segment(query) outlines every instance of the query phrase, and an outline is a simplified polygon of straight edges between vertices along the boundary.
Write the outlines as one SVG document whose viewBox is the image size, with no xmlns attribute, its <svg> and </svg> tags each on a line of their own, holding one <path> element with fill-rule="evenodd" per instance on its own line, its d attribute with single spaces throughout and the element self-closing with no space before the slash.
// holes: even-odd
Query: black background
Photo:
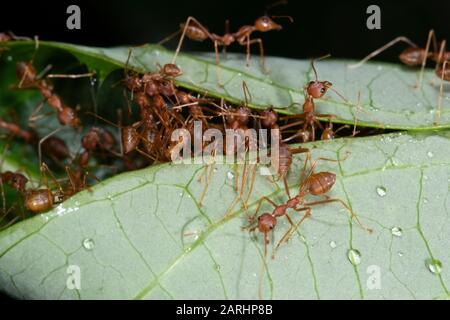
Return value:
<svg viewBox="0 0 450 320">
<path fill-rule="evenodd" d="M 265 8 L 271 1 L 228 0 L 224 1 L 202 0 L 176 1 L 171 0 L 147 1 L 130 0 L 126 1 L 113 0 L 81 1 L 30 1 L 6 0 L 0 4 L 0 31 L 10 30 L 19 35 L 28 36 L 38 35 L 40 39 L 69 42 L 87 45 L 100 46 L 132 45 L 158 41 L 177 30 L 179 23 L 185 20 L 187 16 L 193 15 L 212 31 L 219 34 L 223 32 L 225 19 L 231 19 L 231 30 L 237 30 L 241 25 L 253 23 L 254 19 L 263 14 Z M 293 25 L 284 20 L 279 21 L 286 27 L 281 31 L 262 34 L 267 55 L 304 58 L 330 53 L 335 57 L 360 59 L 371 51 L 400 35 L 406 36 L 420 45 L 424 45 L 429 29 L 434 28 L 439 38 L 450 40 L 450 0 L 404 1 L 332 1 L 328 0 L 312 1 L 290 1 L 289 5 L 277 7 L 272 13 L 291 15 L 295 21 Z M 381 9 L 382 30 L 367 30 L 366 25 L 366 7 L 371 4 L 378 4 Z M 67 30 L 66 25 L 66 8 L 71 4 L 78 4 L 81 9 L 82 30 Z M 212 50 L 211 42 L 199 43 L 187 40 L 183 49 L 188 50 Z M 401 49 L 396 47 L 380 56 L 380 60 L 397 61 L 397 56 Z M 231 51 L 245 52 L 238 46 L 232 46 Z M 167 46 L 173 49 L 177 42 L 171 41 Z"/>
<path fill-rule="evenodd" d="M 52 40 L 99 46 L 111 46 L 157 42 L 177 30 L 179 23 L 185 20 L 187 16 L 193 15 L 212 31 L 219 34 L 223 32 L 225 19 L 231 19 L 231 30 L 237 30 L 241 25 L 253 23 L 254 19 L 263 14 L 266 6 L 273 1 L 269 0 L 252 1 L 240 0 L 227 0 L 223 1 L 205 0 L 173 1 L 174 0 L 144 1 L 135 0 L 123 1 L 114 0 L 80 1 L 43 1 L 25 2 L 17 1 L 3 1 L 0 10 L 0 31 L 11 30 L 20 35 L 32 36 L 36 35 L 45 40 Z M 273 14 L 289 14 L 295 19 L 294 25 L 285 20 L 278 20 L 285 26 L 284 30 L 261 34 L 264 41 L 267 55 L 283 56 L 297 58 L 306 58 L 331 53 L 334 57 L 360 58 L 399 35 L 404 35 L 420 45 L 424 45 L 429 29 L 434 28 L 439 39 L 450 39 L 450 0 L 404 1 L 331 1 L 327 0 L 313 1 L 299 1 L 292 0 L 286 5 L 280 6 L 273 10 Z M 82 30 L 67 30 L 66 25 L 66 7 L 71 4 L 78 4 L 81 9 Z M 366 25 L 367 14 L 366 9 L 371 3 L 381 7 L 382 30 L 367 30 Z M 212 50 L 211 42 L 199 43 L 187 40 L 183 50 Z M 399 46 L 379 56 L 381 60 L 396 61 L 398 53 L 406 46 Z M 230 47 L 231 51 L 245 52 L 237 45 Z M 176 39 L 166 45 L 173 49 L 176 44 Z"/>
</svg>

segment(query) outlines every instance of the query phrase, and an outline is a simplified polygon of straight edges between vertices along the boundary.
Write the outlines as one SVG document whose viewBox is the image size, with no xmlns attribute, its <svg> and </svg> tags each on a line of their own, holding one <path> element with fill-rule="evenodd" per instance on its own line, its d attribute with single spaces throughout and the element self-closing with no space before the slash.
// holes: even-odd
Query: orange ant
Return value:
<svg viewBox="0 0 450 320">
<path fill-rule="evenodd" d="M 344 207 L 363 229 L 372 234 L 373 230 L 366 227 L 361 223 L 356 215 L 348 205 L 340 199 L 336 198 L 331 198 L 326 195 L 333 187 L 336 181 L 336 175 L 331 172 L 313 172 L 319 160 L 336 162 L 340 160 L 335 160 L 324 158 L 319 158 L 312 162 L 309 152 L 302 172 L 302 177 L 304 177 L 306 171 L 307 163 L 310 162 L 310 169 L 309 173 L 305 178 L 301 180 L 298 194 L 293 197 L 291 197 L 288 187 L 285 190 L 289 199 L 283 204 L 278 205 L 267 197 L 262 197 L 259 201 L 254 215 L 255 217 L 258 213 L 264 200 L 269 203 L 274 207 L 273 213 L 264 213 L 257 218 L 257 224 L 252 227 L 247 227 L 251 233 L 257 229 L 264 234 L 265 250 L 265 256 L 267 256 L 267 246 L 270 241 L 269 236 L 270 232 L 277 226 L 277 218 L 285 216 L 291 226 L 279 241 L 272 254 L 274 259 L 276 251 L 281 244 L 289 239 L 292 234 L 305 219 L 311 216 L 312 207 L 315 206 L 335 202 L 339 203 Z M 298 212 L 307 211 L 300 221 L 295 225 L 287 212 L 288 209 L 292 209 Z M 309 202 L 304 201 L 307 195 L 320 196 L 325 196 L 324 200 Z"/>
<path fill-rule="evenodd" d="M 303 113 L 298 115 L 284 117 L 287 119 L 290 118 L 303 118 L 303 120 L 298 121 L 281 126 L 279 130 L 284 130 L 295 126 L 303 124 L 302 128 L 295 134 L 284 140 L 289 141 L 296 138 L 301 138 L 303 142 L 315 141 L 316 124 L 321 130 L 326 132 L 324 137 L 332 137 L 332 127 L 330 126 L 324 129 L 318 118 L 326 118 L 330 119 L 336 116 L 329 114 L 319 114 L 315 113 L 315 106 L 314 99 L 322 98 L 327 92 L 329 90 L 333 91 L 348 104 L 348 100 L 332 87 L 332 83 L 328 81 L 319 81 L 316 69 L 314 65 L 315 61 L 327 58 L 329 55 L 316 59 L 311 60 L 311 66 L 315 76 L 315 80 L 309 82 L 307 86 L 305 86 L 304 91 L 305 100 L 303 104 Z"/>
<path fill-rule="evenodd" d="M 42 139 L 38 141 L 38 134 L 32 129 L 23 129 L 18 125 L 14 123 L 8 122 L 1 118 L 0 119 L 0 129 L 6 130 L 14 137 L 18 137 L 24 140 L 28 144 L 34 147 L 38 146 L 39 159 L 41 163 L 41 158 L 42 151 L 52 159 L 53 161 L 58 162 L 62 161 L 70 157 L 70 152 L 67 146 L 63 140 L 57 137 L 50 136 Z"/>
<path fill-rule="evenodd" d="M 450 60 L 450 51 L 445 51 L 440 54 L 437 53 L 438 48 L 437 41 L 434 30 L 430 30 L 428 36 L 425 48 L 420 47 L 406 37 L 402 36 L 396 38 L 371 53 L 359 62 L 348 67 L 351 68 L 358 68 L 366 62 L 392 46 L 402 41 L 410 46 L 402 51 L 399 56 L 400 61 L 407 66 L 421 66 L 419 78 L 414 88 L 421 88 L 423 80 L 423 75 L 427 60 L 430 59 L 434 61 L 438 64 L 445 61 Z M 430 52 L 431 41 L 433 41 L 434 52 Z"/>
<path fill-rule="evenodd" d="M 265 64 L 263 42 L 261 38 L 257 38 L 251 39 L 251 35 L 255 32 L 266 32 L 274 30 L 281 30 L 282 26 L 273 21 L 272 18 L 287 18 L 293 23 L 293 19 L 289 16 L 269 16 L 266 14 L 256 19 L 253 25 L 243 25 L 238 31 L 234 33 L 227 32 L 222 36 L 212 33 L 195 18 L 191 16 L 188 17 L 185 23 L 180 24 L 180 29 L 173 35 L 166 39 L 168 40 L 183 30 L 179 42 L 171 63 L 175 63 L 177 57 L 185 36 L 190 39 L 196 41 L 203 41 L 207 39 L 211 40 L 213 42 L 215 51 L 215 60 L 216 64 L 219 64 L 219 47 L 222 46 L 224 50 L 233 43 L 236 42 L 242 46 L 246 46 L 246 63 L 249 67 L 250 57 L 250 46 L 253 44 L 258 44 L 260 49 L 260 63 L 263 70 L 266 71 Z M 279 1 L 266 9 L 266 13 L 271 8 L 277 5 L 286 3 L 286 1 Z M 162 42 L 166 42 L 165 38 Z"/>
<path fill-rule="evenodd" d="M 109 151 L 114 153 L 113 149 L 116 143 L 115 137 L 112 133 L 105 129 L 98 127 L 91 127 L 89 131 L 84 135 L 82 139 L 81 144 L 84 150 L 79 157 L 79 164 L 82 168 L 86 168 L 88 164 L 91 154 L 99 149 Z"/>
</svg>

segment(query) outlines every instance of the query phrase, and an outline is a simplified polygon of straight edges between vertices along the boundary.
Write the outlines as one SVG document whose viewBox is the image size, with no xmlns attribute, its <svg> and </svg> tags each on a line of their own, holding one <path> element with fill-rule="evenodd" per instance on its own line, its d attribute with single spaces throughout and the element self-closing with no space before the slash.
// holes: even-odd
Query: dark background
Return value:
<svg viewBox="0 0 450 320">
<path fill-rule="evenodd" d="M 147 42 L 157 42 L 177 30 L 179 23 L 185 20 L 187 16 L 193 15 L 213 32 L 223 34 L 225 18 L 231 19 L 231 30 L 237 30 L 241 25 L 253 23 L 254 19 L 263 14 L 266 6 L 274 1 L 268 0 L 253 1 L 239 0 L 194 0 L 184 1 L 162 0 L 141 1 L 137 0 L 121 1 L 115 0 L 79 1 L 73 0 L 21 2 L 23 1 L 3 1 L 0 11 L 0 31 L 11 30 L 17 34 L 30 36 L 39 35 L 40 39 L 62 41 L 88 45 L 105 46 L 140 44 Z M 399 35 L 404 35 L 420 45 L 425 45 L 428 32 L 433 27 L 436 31 L 439 39 L 450 39 L 450 0 L 404 1 L 331 1 L 327 0 L 313 1 L 300 1 L 290 0 L 289 4 L 280 6 L 273 10 L 273 14 L 289 14 L 295 19 L 294 25 L 285 20 L 278 21 L 285 26 L 284 30 L 262 34 L 267 55 L 283 56 L 297 58 L 306 58 L 331 53 L 334 57 L 360 58 Z M 71 4 L 78 4 L 81 9 L 82 30 L 66 30 L 66 7 Z M 378 4 L 381 8 L 382 30 L 367 30 L 366 25 L 366 7 L 371 4 Z M 187 40 L 183 50 L 212 50 L 211 42 L 199 43 Z M 396 61 L 398 53 L 406 46 L 400 45 L 380 56 L 381 60 Z M 245 52 L 244 48 L 234 44 L 229 51 Z M 176 39 L 166 45 L 173 49 L 176 45 Z"/>
</svg>

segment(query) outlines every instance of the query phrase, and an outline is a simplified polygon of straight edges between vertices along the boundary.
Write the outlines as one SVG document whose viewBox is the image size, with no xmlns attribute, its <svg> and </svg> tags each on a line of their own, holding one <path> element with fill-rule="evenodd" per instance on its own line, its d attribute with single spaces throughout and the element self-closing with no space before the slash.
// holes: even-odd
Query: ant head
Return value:
<svg viewBox="0 0 450 320">
<path fill-rule="evenodd" d="M 170 64 L 165 64 L 162 69 L 162 74 L 166 75 L 164 76 L 175 77 L 179 76 L 182 74 L 182 70 L 175 64 L 169 63 Z"/>
<path fill-rule="evenodd" d="M 272 216 L 272 215 L 268 213 L 265 213 L 258 217 L 258 227 L 259 231 L 263 233 L 267 233 L 271 231 L 276 226 L 277 222 L 276 218 Z"/>
<path fill-rule="evenodd" d="M 89 151 L 92 151 L 96 149 L 100 142 L 100 140 L 99 129 L 95 127 L 91 127 L 89 131 L 83 136 L 82 140 L 82 144 L 83 148 Z"/>
<path fill-rule="evenodd" d="M 129 90 L 133 92 L 138 91 L 140 90 L 142 86 L 142 82 L 140 77 L 138 75 L 132 74 L 131 75 L 127 75 L 124 80 L 125 87 Z"/>
<path fill-rule="evenodd" d="M 261 115 L 262 115 L 261 124 L 264 128 L 270 128 L 274 127 L 277 123 L 278 117 L 277 113 L 272 109 L 274 108 L 269 108 L 265 110 L 264 110 Z"/>
<path fill-rule="evenodd" d="M 28 181 L 28 180 L 23 174 L 19 173 L 13 173 L 11 179 L 11 186 L 15 189 L 22 192 L 25 190 L 25 187 Z"/>
<path fill-rule="evenodd" d="M 237 110 L 237 120 L 238 120 L 240 124 L 245 125 L 248 123 L 251 112 L 249 108 L 240 106 Z"/>
<path fill-rule="evenodd" d="M 176 91 L 172 81 L 166 80 L 164 80 L 159 83 L 158 84 L 158 92 L 165 96 L 172 96 L 176 94 Z"/>
<path fill-rule="evenodd" d="M 270 31 L 273 30 L 281 30 L 282 28 L 282 26 L 274 22 L 269 16 L 265 15 L 256 20 L 254 25 L 257 31 L 264 32 Z"/>
<path fill-rule="evenodd" d="M 323 131 L 321 135 L 321 140 L 330 140 L 334 139 L 335 135 L 334 136 L 333 126 L 331 122 L 330 123 Z"/>
<path fill-rule="evenodd" d="M 324 95 L 326 94 L 327 90 L 331 88 L 332 87 L 332 83 L 328 81 L 320 81 L 314 80 L 316 81 L 311 81 L 308 85 L 306 90 L 308 94 L 309 95 L 313 98 L 315 99 L 320 98 Z"/>
</svg>

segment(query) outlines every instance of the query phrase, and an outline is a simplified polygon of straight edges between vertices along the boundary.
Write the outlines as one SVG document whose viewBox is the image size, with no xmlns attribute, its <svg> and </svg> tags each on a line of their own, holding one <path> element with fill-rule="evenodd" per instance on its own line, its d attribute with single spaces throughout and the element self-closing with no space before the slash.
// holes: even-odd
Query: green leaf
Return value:
<svg viewBox="0 0 450 320">
<path fill-rule="evenodd" d="M 436 135 L 403 133 L 355 139 L 341 139 L 310 144 L 314 157 L 342 158 L 349 152 L 348 158 L 337 163 L 325 161 L 318 163 L 317 171 L 331 171 L 337 173 L 337 181 L 329 196 L 343 199 L 350 205 L 363 223 L 374 230 L 372 235 L 361 229 L 338 204 L 317 206 L 288 243 L 281 246 L 275 260 L 264 258 L 263 238 L 259 232 L 255 237 L 240 228 L 247 225 L 247 213 L 238 205 L 226 216 L 226 209 L 236 198 L 232 173 L 239 168 L 217 164 L 206 173 L 203 165 L 162 165 L 120 175 L 102 182 L 89 191 L 80 193 L 49 212 L 17 224 L 0 234 L 0 287 L 10 295 L 23 298 L 87 299 L 91 298 L 178 299 L 258 299 L 258 289 L 261 284 L 263 298 L 284 299 L 293 298 L 352 299 L 409 298 L 424 299 L 449 297 L 448 286 L 450 279 L 448 245 L 450 232 L 449 207 L 450 155 L 450 133 Z M 254 214 L 256 202 L 265 194 L 278 204 L 286 200 L 283 188 L 275 185 L 268 177 L 257 175 L 254 189 L 249 203 L 248 214 Z M 289 177 L 291 192 L 295 192 L 304 158 L 296 156 Z M 79 266 L 81 290 L 69 290 L 66 285 L 71 276 L 67 272 L 69 266 Z M 269 250 L 288 228 L 288 222 L 282 217 L 276 226 Z M 211 179 L 203 207 L 199 207 L 199 198 L 204 186 L 205 174 Z M 289 215 L 298 222 L 300 215 L 293 210 Z M 264 204 L 261 212 L 273 210 L 268 204 Z"/>
<path fill-rule="evenodd" d="M 443 110 L 438 124 L 434 125 L 439 94 L 439 80 L 431 69 L 426 70 L 422 90 L 413 89 L 418 77 L 418 70 L 397 64 L 370 62 L 355 70 L 351 70 L 346 67 L 351 61 L 324 60 L 316 63 L 320 80 L 330 80 L 335 88 L 352 103 L 346 103 L 333 92 L 329 92 L 326 97 L 317 103 L 318 112 L 337 115 L 333 122 L 353 123 L 356 115 L 360 125 L 396 129 L 421 130 L 433 128 L 450 128 L 450 120 L 448 88 L 444 87 Z M 266 58 L 267 65 L 270 70 L 269 74 L 262 73 L 258 63 L 258 57 L 253 55 L 250 68 L 245 66 L 245 54 L 229 54 L 227 59 L 221 58 L 221 66 L 216 66 L 211 55 L 200 54 L 194 55 L 180 54 L 177 60 L 185 74 L 177 79 L 178 85 L 212 96 L 224 98 L 235 103 L 244 101 L 242 82 L 246 81 L 252 96 L 249 105 L 256 108 L 276 107 L 281 112 L 292 114 L 301 112 L 301 107 L 292 103 L 303 103 L 303 86 L 314 77 L 309 60 L 305 61 L 271 57 Z M 73 54 L 90 68 L 97 70 L 100 76 L 104 77 L 113 70 L 125 67 L 128 54 L 128 47 L 108 48 L 98 48 L 51 42 L 40 42 L 40 48 L 51 48 L 65 50 Z M 174 53 L 159 46 L 147 45 L 133 48 L 133 54 L 129 64 L 129 68 L 144 71 L 155 71 L 157 64 L 169 63 L 172 59 Z M 32 52 L 35 46 L 34 42 L 19 41 L 8 43 L 12 55 L 15 49 L 27 49 Z M 361 111 L 355 108 L 358 92 L 361 92 Z M 218 73 L 222 86 L 218 85 Z"/>
</svg>

